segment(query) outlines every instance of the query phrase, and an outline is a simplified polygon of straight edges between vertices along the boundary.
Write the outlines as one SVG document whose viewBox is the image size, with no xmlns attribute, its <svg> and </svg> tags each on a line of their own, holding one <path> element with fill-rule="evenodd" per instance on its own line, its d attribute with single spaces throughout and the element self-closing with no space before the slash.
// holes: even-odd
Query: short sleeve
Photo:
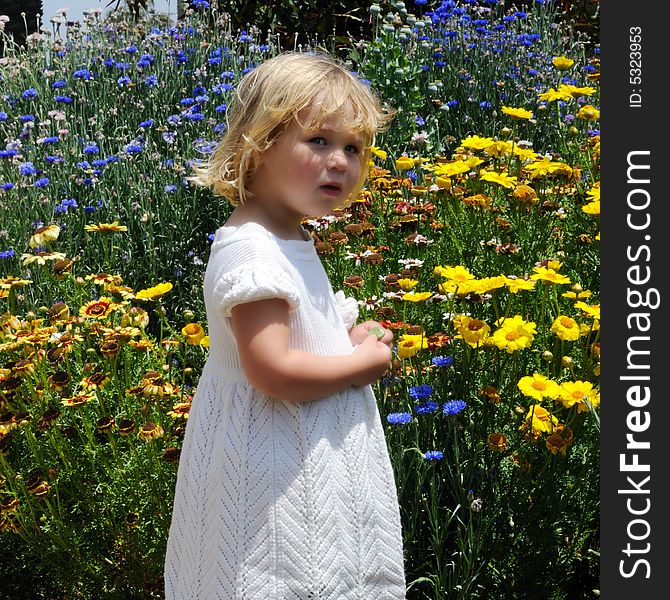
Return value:
<svg viewBox="0 0 670 600">
<path fill-rule="evenodd" d="M 225 317 L 230 317 L 232 309 L 239 304 L 269 299 L 284 299 L 288 302 L 290 312 L 296 310 L 301 302 L 296 284 L 290 277 L 287 271 L 278 264 L 252 264 L 238 267 L 221 275 L 214 284 L 213 295 L 216 304 Z"/>
<path fill-rule="evenodd" d="M 359 314 L 358 304 L 355 298 L 345 296 L 344 292 L 341 290 L 335 293 L 335 299 L 337 306 L 347 330 L 349 330 L 354 326 Z"/>
</svg>

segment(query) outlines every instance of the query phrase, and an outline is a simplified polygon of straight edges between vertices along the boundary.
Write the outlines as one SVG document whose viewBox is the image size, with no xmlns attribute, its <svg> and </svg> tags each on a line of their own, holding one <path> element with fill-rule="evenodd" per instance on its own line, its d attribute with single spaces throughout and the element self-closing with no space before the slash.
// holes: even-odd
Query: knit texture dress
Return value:
<svg viewBox="0 0 670 600">
<path fill-rule="evenodd" d="M 165 600 L 399 600 L 405 598 L 402 538 L 397 493 L 378 408 L 371 387 L 351 387 L 322 399 L 304 403 L 275 400 L 254 389 L 246 378 L 239 359 L 230 321 L 231 310 L 236 304 L 279 297 L 289 302 L 290 347 L 318 355 L 341 355 L 353 352 L 348 332 L 358 318 L 357 301 L 333 291 L 311 240 L 282 240 L 254 222 L 237 227 L 222 227 L 216 232 L 205 276 L 204 291 L 211 350 L 194 395 L 181 452 L 165 564 Z"/>
</svg>

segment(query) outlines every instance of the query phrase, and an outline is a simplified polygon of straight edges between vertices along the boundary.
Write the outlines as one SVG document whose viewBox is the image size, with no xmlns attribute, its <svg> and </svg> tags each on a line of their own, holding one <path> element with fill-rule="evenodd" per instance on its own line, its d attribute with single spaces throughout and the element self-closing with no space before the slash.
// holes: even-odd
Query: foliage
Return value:
<svg viewBox="0 0 670 600">
<path fill-rule="evenodd" d="M 408 598 L 590 598 L 598 587 L 599 383 L 600 355 L 599 274 L 600 157 L 598 55 L 587 55 L 587 44 L 563 34 L 552 2 L 535 2 L 522 11 L 487 2 L 444 2 L 431 8 L 417 1 L 414 18 L 401 3 L 372 5 L 374 37 L 351 45 L 350 63 L 398 111 L 393 127 L 378 139 L 369 180 L 357 203 L 306 223 L 335 289 L 343 288 L 360 302 L 361 318 L 377 318 L 396 333 L 395 361 L 376 389 L 398 487 L 405 544 Z M 228 214 L 228 205 L 187 183 L 191 162 L 209 153 L 225 126 L 225 107 L 241 74 L 281 50 L 275 37 L 262 38 L 257 27 L 236 30 L 228 17 L 200 4 L 171 28 L 146 20 L 130 25 L 117 16 L 102 22 L 91 12 L 84 25 L 54 25 L 52 36 L 31 37 L 27 49 L 13 49 L 0 66 L 4 94 L 0 99 L 0 240 L 0 358 L 0 442 L 1 574 L 16 598 L 161 598 L 161 573 L 178 455 L 186 414 L 208 351 L 201 286 L 209 239 Z"/>
</svg>

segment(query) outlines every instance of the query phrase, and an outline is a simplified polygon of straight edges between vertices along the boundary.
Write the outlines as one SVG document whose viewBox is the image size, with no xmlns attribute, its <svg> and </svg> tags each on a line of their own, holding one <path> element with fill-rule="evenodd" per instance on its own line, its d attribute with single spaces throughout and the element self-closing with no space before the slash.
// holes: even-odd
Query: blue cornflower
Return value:
<svg viewBox="0 0 670 600">
<path fill-rule="evenodd" d="M 234 87 L 231 83 L 223 82 L 225 83 L 216 84 L 212 87 L 212 91 L 217 94 L 222 95 L 234 89 Z"/>
<path fill-rule="evenodd" d="M 7 249 L 9 250 L 0 251 L 0 259 L 3 259 L 10 258 L 14 257 L 16 253 L 13 249 Z"/>
<path fill-rule="evenodd" d="M 416 124 L 420 127 L 422 127 L 424 124 L 425 126 L 425 120 L 419 115 L 417 115 L 415 119 Z"/>
<path fill-rule="evenodd" d="M 442 459 L 444 455 L 442 451 L 436 450 L 431 450 L 433 451 L 428 451 L 423 454 L 423 455 L 426 460 L 433 461 L 437 461 Z"/>
<path fill-rule="evenodd" d="M 167 193 L 173 193 L 177 190 L 177 186 L 173 184 L 169 184 L 164 186 L 164 191 Z"/>
<path fill-rule="evenodd" d="M 149 76 L 148 76 L 144 83 L 149 87 L 153 87 L 157 85 L 158 84 L 158 80 L 155 75 L 151 75 Z"/>
<path fill-rule="evenodd" d="M 162 137 L 164 141 L 170 144 L 174 143 L 176 141 L 177 133 L 174 131 L 167 131 L 162 133 Z"/>
<path fill-rule="evenodd" d="M 199 121 L 204 119 L 205 117 L 206 116 L 201 113 L 195 113 L 191 114 L 188 114 L 184 115 L 184 118 L 190 121 Z"/>
<path fill-rule="evenodd" d="M 142 151 L 142 146 L 136 143 L 130 143 L 124 146 L 124 151 L 127 153 L 138 153 Z"/>
<path fill-rule="evenodd" d="M 25 114 L 19 116 L 19 120 L 23 123 L 28 122 L 34 122 L 35 120 L 35 116 L 31 114 Z"/>
<path fill-rule="evenodd" d="M 458 101 L 454 99 L 447 102 L 446 105 L 450 108 L 454 107 L 454 106 L 458 105 Z"/>
<path fill-rule="evenodd" d="M 69 104 L 73 102 L 73 100 L 71 97 L 62 95 L 56 95 L 54 99 L 56 102 Z"/>
<path fill-rule="evenodd" d="M 73 72 L 73 77 L 77 78 L 78 79 L 88 80 L 92 79 L 92 75 L 90 71 L 87 69 L 83 67 L 81 67 Z"/>
<path fill-rule="evenodd" d="M 60 138 L 57 136 L 49 136 L 42 139 L 42 143 L 45 144 L 50 144 L 59 142 Z"/>
<path fill-rule="evenodd" d="M 206 0 L 192 0 L 192 5 L 196 8 L 202 7 L 203 8 L 209 8 L 210 6 L 209 2 Z"/>
<path fill-rule="evenodd" d="M 36 174 L 37 171 L 32 162 L 27 162 L 19 164 L 19 170 L 20 174 L 24 176 Z"/>
<path fill-rule="evenodd" d="M 131 81 L 130 77 L 126 76 L 122 76 L 117 79 L 117 84 L 121 87 L 129 85 Z"/>
<path fill-rule="evenodd" d="M 222 134 L 226 129 L 226 123 L 218 123 L 215 127 L 214 125 L 213 131 L 217 134 Z"/>
<path fill-rule="evenodd" d="M 14 183 L 10 182 L 6 182 L 2 184 L 1 183 L 0 188 L 5 191 L 15 188 L 13 187 L 15 187 Z"/>
<path fill-rule="evenodd" d="M 6 112 L 2 111 L 0 111 L 0 121 L 6 121 L 8 118 L 8 116 Z"/>
<path fill-rule="evenodd" d="M 108 161 L 105 159 L 97 159 L 92 161 L 92 166 L 97 168 L 106 166 Z"/>
<path fill-rule="evenodd" d="M 34 183 L 34 187 L 39 188 L 46 187 L 48 184 L 50 180 L 46 177 L 41 177 L 43 178 L 37 179 Z"/>
<path fill-rule="evenodd" d="M 414 412 L 417 414 L 428 414 L 434 412 L 439 409 L 439 403 L 432 401 L 428 401 L 424 403 L 414 407 Z"/>
<path fill-rule="evenodd" d="M 144 121 L 139 124 L 139 127 L 143 128 L 150 127 L 154 124 L 154 120 L 150 118 Z"/>
<path fill-rule="evenodd" d="M 400 425 L 410 423 L 413 419 L 412 414 L 405 412 L 401 412 L 397 413 L 391 413 L 386 416 L 388 423 L 396 425 Z"/>
<path fill-rule="evenodd" d="M 244 30 L 242 30 L 240 34 L 239 41 L 244 42 L 250 42 L 252 41 L 252 37 Z"/>
<path fill-rule="evenodd" d="M 218 113 L 223 113 L 227 111 L 227 106 L 226 104 L 223 104 L 216 106 L 214 110 Z"/>
<path fill-rule="evenodd" d="M 211 233 L 207 235 L 207 238 L 209 242 L 213 242 L 215 238 L 215 233 Z"/>
<path fill-rule="evenodd" d="M 147 55 L 145 54 L 136 63 L 138 67 L 144 67 L 149 66 L 151 65 L 153 61 L 153 57 L 151 55 Z"/>
<path fill-rule="evenodd" d="M 77 208 L 78 206 L 76 199 L 72 198 L 70 199 L 63 199 L 53 210 L 57 213 L 67 213 L 68 208 Z"/>
<path fill-rule="evenodd" d="M 461 400 L 451 400 L 443 404 L 443 413 L 447 415 L 456 415 L 458 414 L 467 407 L 466 401 Z"/>
<path fill-rule="evenodd" d="M 492 105 L 493 104 L 489 101 L 482 101 L 478 104 L 482 108 L 490 108 Z"/>
<path fill-rule="evenodd" d="M 427 384 L 422 385 L 410 387 L 409 392 L 410 397 L 416 400 L 424 399 L 428 397 L 432 394 L 433 390 L 432 386 Z"/>
<path fill-rule="evenodd" d="M 450 366 L 454 364 L 454 356 L 434 356 L 431 361 L 432 364 L 437 367 L 446 367 Z"/>
<path fill-rule="evenodd" d="M 53 88 L 51 89 L 60 89 L 68 86 L 66 80 L 61 79 L 52 83 L 51 87 Z"/>
<path fill-rule="evenodd" d="M 38 91 L 33 88 L 29 88 L 22 92 L 21 96 L 25 99 L 30 99 L 37 98 L 38 96 Z"/>
<path fill-rule="evenodd" d="M 65 162 L 65 158 L 61 156 L 57 156 L 47 155 L 49 156 L 45 156 L 45 162 L 49 164 L 61 164 Z"/>
<path fill-rule="evenodd" d="M 98 154 L 99 152 L 99 147 L 98 147 L 96 142 L 89 142 L 84 146 L 83 151 L 84 154 Z"/>
<path fill-rule="evenodd" d="M 171 115 L 167 117 L 168 124 L 175 126 L 181 124 L 181 116 L 179 115 Z"/>
<path fill-rule="evenodd" d="M 131 45 L 123 50 L 124 52 L 128 54 L 132 54 L 137 53 L 138 49 L 136 45 Z"/>
</svg>

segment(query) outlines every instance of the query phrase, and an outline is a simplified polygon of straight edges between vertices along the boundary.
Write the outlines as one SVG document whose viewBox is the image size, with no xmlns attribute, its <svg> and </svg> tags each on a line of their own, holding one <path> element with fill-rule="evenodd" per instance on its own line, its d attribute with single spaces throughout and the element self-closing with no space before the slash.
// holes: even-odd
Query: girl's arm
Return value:
<svg viewBox="0 0 670 600">
<path fill-rule="evenodd" d="M 364 386 L 377 380 L 386 370 L 391 359 L 391 351 L 388 345 L 379 341 L 374 335 L 366 336 L 351 355 L 321 356 L 289 348 L 289 304 L 283 299 L 270 299 L 240 304 L 232 308 L 232 328 L 235 336 L 242 365 L 252 386 L 271 397 L 298 402 L 304 402 L 319 399 L 351 386 Z"/>
</svg>

